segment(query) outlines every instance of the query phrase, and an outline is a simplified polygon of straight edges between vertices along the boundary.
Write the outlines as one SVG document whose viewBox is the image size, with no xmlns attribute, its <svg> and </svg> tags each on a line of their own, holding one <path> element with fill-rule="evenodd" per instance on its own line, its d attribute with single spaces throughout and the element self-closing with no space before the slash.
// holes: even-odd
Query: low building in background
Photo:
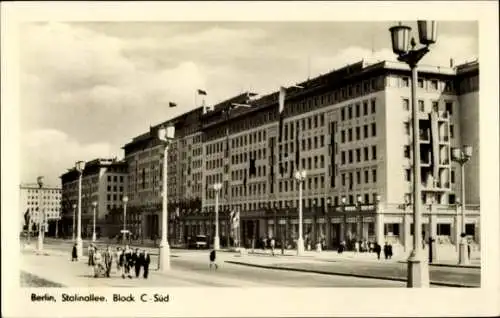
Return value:
<svg viewBox="0 0 500 318">
<path fill-rule="evenodd" d="M 54 186 L 44 186 L 41 188 L 35 183 L 20 184 L 20 231 L 26 231 L 28 228 L 28 223 L 31 223 L 31 232 L 38 231 L 39 224 L 42 222 L 46 225 L 46 235 L 51 236 L 55 236 L 57 226 L 61 217 L 61 188 Z M 28 221 L 30 218 L 31 222 Z"/>
</svg>

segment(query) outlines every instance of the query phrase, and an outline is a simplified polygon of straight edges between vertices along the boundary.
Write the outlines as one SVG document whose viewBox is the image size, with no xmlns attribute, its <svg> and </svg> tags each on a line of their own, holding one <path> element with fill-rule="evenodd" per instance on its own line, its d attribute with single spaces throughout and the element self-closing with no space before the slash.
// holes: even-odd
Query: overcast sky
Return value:
<svg viewBox="0 0 500 318">
<path fill-rule="evenodd" d="M 59 176 L 77 160 L 89 160 L 97 157 L 124 156 L 121 147 L 135 136 L 148 130 L 150 124 L 156 124 L 194 107 L 195 91 L 199 88 L 208 91 L 207 103 L 215 103 L 249 89 L 264 95 L 276 90 L 281 85 L 288 85 L 358 61 L 363 58 L 393 59 L 388 28 L 395 23 L 325 22 L 268 23 L 261 22 L 249 23 L 207 23 L 112 22 L 108 23 L 54 23 L 24 24 L 20 36 L 21 78 L 20 94 L 21 158 L 21 182 L 36 181 L 36 175 L 45 175 L 48 184 L 60 184 Z M 451 57 L 458 62 L 478 56 L 478 24 L 461 21 L 439 23 L 438 42 L 421 63 L 447 66 Z M 176 102 L 180 107 L 173 109 L 168 107 L 168 101 Z M 407 23 L 415 29 L 416 24 Z"/>
</svg>

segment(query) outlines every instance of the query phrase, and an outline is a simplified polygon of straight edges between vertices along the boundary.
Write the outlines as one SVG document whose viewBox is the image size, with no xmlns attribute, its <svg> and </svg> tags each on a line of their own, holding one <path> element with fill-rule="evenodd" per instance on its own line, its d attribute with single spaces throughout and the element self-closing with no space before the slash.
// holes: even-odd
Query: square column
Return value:
<svg viewBox="0 0 500 318">
<path fill-rule="evenodd" d="M 438 242 L 437 237 L 437 215 L 434 214 L 435 210 L 434 204 L 431 208 L 431 213 L 432 213 L 429 218 L 429 226 L 430 236 L 434 241 L 432 244 L 432 249 L 433 261 L 437 261 L 438 260 L 437 249 Z"/>
<path fill-rule="evenodd" d="M 459 249 L 460 240 L 461 228 L 461 224 L 460 217 L 458 214 L 454 216 L 454 227 L 453 231 L 454 235 L 454 239 L 453 244 L 454 242 L 455 250 L 458 251 Z"/>
<path fill-rule="evenodd" d="M 410 214 L 406 213 L 405 213 L 403 217 L 403 241 L 404 251 L 406 252 L 410 252 L 412 248 L 412 241 L 411 228 L 412 218 Z"/>
<path fill-rule="evenodd" d="M 385 245 L 384 244 L 385 237 L 384 236 L 384 219 L 382 214 L 378 213 L 375 216 L 375 230 L 376 242 L 381 246 Z"/>
</svg>

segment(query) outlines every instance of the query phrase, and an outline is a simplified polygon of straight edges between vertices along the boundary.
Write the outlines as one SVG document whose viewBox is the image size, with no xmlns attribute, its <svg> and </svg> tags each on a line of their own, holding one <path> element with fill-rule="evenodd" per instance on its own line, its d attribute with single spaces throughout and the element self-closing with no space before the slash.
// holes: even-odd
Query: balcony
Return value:
<svg viewBox="0 0 500 318">
<path fill-rule="evenodd" d="M 422 191 L 431 192 L 441 192 L 445 191 L 450 190 L 450 182 L 430 181 L 426 182 L 421 182 L 421 187 Z"/>
</svg>

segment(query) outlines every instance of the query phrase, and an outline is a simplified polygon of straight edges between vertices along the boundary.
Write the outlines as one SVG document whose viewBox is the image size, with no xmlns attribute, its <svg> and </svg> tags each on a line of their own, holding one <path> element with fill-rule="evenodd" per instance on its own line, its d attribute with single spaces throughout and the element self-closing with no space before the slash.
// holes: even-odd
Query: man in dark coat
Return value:
<svg viewBox="0 0 500 318">
<path fill-rule="evenodd" d="M 135 271 L 136 277 L 137 279 L 139 277 L 140 271 L 142 265 L 139 249 L 137 248 L 132 256 L 132 258 L 133 266 L 135 267 Z"/>
<path fill-rule="evenodd" d="M 374 250 L 377 255 L 377 259 L 380 259 L 381 247 L 378 243 L 375 243 Z"/>
<path fill-rule="evenodd" d="M 213 249 L 210 253 L 209 257 L 210 261 L 210 262 L 209 268 L 211 269 L 213 265 L 217 271 L 218 267 L 218 266 L 216 262 L 216 251 L 214 250 Z"/>
<path fill-rule="evenodd" d="M 73 246 L 72 251 L 72 261 L 78 261 L 77 249 L 77 245 L 76 242 Z"/>
<path fill-rule="evenodd" d="M 104 262 L 106 270 L 106 277 L 110 277 L 111 270 L 113 262 L 113 256 L 110 247 L 108 246 L 104 254 Z"/>
<path fill-rule="evenodd" d="M 130 270 L 133 265 L 132 251 L 131 250 L 128 245 L 125 247 L 124 256 L 124 275 L 122 275 L 123 279 L 125 276 L 128 276 L 131 280 L 132 276 L 130 273 Z"/>
<path fill-rule="evenodd" d="M 389 255 L 389 246 L 387 242 L 384 245 L 383 251 L 385 259 L 388 259 Z"/>
<path fill-rule="evenodd" d="M 143 275 L 144 279 L 147 279 L 148 277 L 150 261 L 150 257 L 149 253 L 145 250 L 143 250 L 140 257 L 141 259 L 141 263 L 143 267 Z"/>
</svg>

